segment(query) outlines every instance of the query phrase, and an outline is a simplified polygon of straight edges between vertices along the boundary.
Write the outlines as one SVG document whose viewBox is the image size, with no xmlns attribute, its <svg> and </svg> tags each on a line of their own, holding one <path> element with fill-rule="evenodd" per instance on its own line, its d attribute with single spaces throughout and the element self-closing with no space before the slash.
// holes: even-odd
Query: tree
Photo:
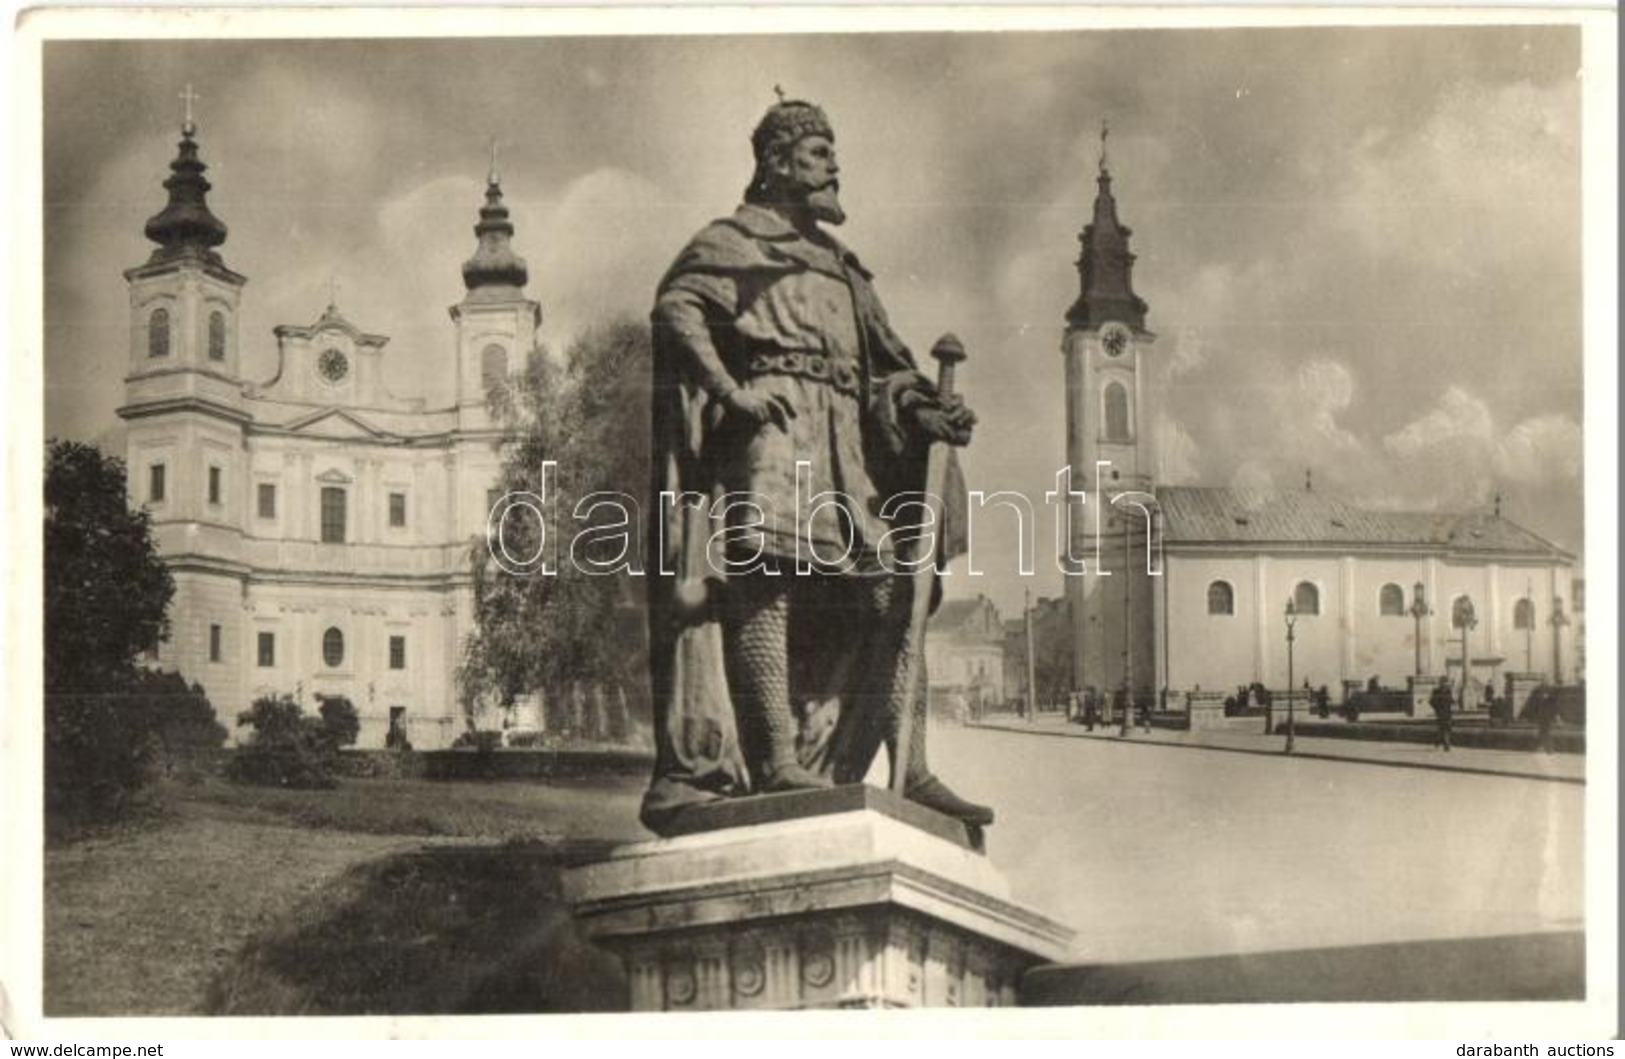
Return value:
<svg viewBox="0 0 1625 1059">
<path fill-rule="evenodd" d="M 128 506 L 123 462 L 79 442 L 53 440 L 49 443 L 45 488 L 44 561 L 44 633 L 46 689 L 95 691 L 132 663 L 141 652 L 154 648 L 168 632 L 167 607 L 174 593 L 174 580 L 156 553 L 148 513 Z"/>
<path fill-rule="evenodd" d="M 119 816 L 170 762 L 194 762 L 218 749 L 226 735 L 201 687 L 172 674 L 150 672 L 133 665 L 137 655 L 156 646 L 168 629 L 166 610 L 174 591 L 173 579 L 155 552 L 148 515 L 127 504 L 123 463 L 83 443 L 50 441 L 45 479 L 44 569 L 45 723 L 45 789 L 47 810 L 53 825 L 71 818 Z"/>
<path fill-rule="evenodd" d="M 620 319 L 591 330 L 571 346 L 562 369 L 543 352 L 535 353 L 493 405 L 518 434 L 505 459 L 502 487 L 508 491 L 543 495 L 543 463 L 554 460 L 557 469 L 547 485 L 548 531 L 560 530 L 555 575 L 514 574 L 493 560 L 487 542 L 480 541 L 475 552 L 476 630 L 467 645 L 459 676 L 466 705 L 488 696 L 507 706 L 519 695 L 540 689 L 555 708 L 573 701 L 584 684 L 599 689 L 588 702 L 647 701 L 642 578 L 625 571 L 598 574 L 584 569 L 595 561 L 611 566 L 630 537 L 626 559 L 634 569 L 642 569 L 644 537 L 639 519 L 650 479 L 648 430 L 652 371 L 649 330 L 636 320 Z M 526 513 L 505 521 L 503 541 L 512 555 L 529 555 L 541 541 L 537 522 Z M 621 516 L 613 504 L 590 512 L 577 506 L 594 493 L 621 494 L 634 522 L 618 536 L 608 527 Z"/>
<path fill-rule="evenodd" d="M 227 775 L 242 783 L 310 789 L 326 789 L 336 785 L 335 773 L 341 746 L 354 744 L 360 728 L 356 709 L 345 697 L 325 697 L 317 717 L 305 715 L 296 699 L 285 694 L 262 696 L 238 716 L 238 725 L 254 729 L 249 741 L 233 756 Z"/>
<path fill-rule="evenodd" d="M 184 775 L 195 775 L 213 766 L 212 757 L 229 734 L 216 720 L 214 710 L 199 684 L 188 685 L 178 674 L 150 672 L 132 666 L 105 676 L 99 689 L 49 692 L 46 699 L 45 756 L 46 807 L 53 817 L 99 818 L 119 815 L 135 803 L 144 788 L 169 768 L 179 767 Z"/>
<path fill-rule="evenodd" d="M 319 714 L 322 737 L 332 750 L 336 751 L 342 747 L 354 745 L 359 737 L 360 725 L 358 711 L 350 700 L 343 696 L 327 696 L 322 698 Z"/>
</svg>

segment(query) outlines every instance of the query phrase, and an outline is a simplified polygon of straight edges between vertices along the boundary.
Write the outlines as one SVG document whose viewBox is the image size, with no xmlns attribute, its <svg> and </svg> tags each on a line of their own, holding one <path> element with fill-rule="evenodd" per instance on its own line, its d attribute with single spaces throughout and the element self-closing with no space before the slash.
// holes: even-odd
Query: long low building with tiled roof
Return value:
<svg viewBox="0 0 1625 1059">
<path fill-rule="evenodd" d="M 1159 642 L 1142 648 L 1171 689 L 1230 689 L 1257 681 L 1276 688 L 1287 684 L 1286 604 L 1293 601 L 1293 684 L 1326 685 L 1340 699 L 1344 685 L 1405 687 L 1411 675 L 1446 675 L 1459 686 L 1463 655 L 1461 641 L 1465 601 L 1472 606 L 1465 650 L 1475 703 L 1485 685 L 1502 687 L 1508 672 L 1573 679 L 1574 638 L 1567 635 L 1562 601 L 1571 595 L 1575 556 L 1494 512 L 1386 512 L 1316 490 L 1271 491 L 1200 487 L 1163 487 L 1155 490 L 1163 567 L 1149 601 Z"/>
</svg>

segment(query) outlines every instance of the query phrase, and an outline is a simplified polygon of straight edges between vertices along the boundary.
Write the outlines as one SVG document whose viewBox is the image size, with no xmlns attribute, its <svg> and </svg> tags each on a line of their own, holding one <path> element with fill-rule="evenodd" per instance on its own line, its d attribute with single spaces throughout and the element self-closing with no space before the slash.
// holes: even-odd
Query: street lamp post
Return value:
<svg viewBox="0 0 1625 1059">
<path fill-rule="evenodd" d="M 1475 608 L 1471 598 L 1464 595 L 1456 601 L 1453 614 L 1454 622 L 1461 630 L 1462 656 L 1462 681 L 1459 701 L 1463 709 L 1466 705 L 1466 695 L 1470 673 L 1469 656 L 1469 633 L 1477 624 Z"/>
<path fill-rule="evenodd" d="M 1417 582 L 1413 587 L 1413 602 L 1409 610 L 1415 622 L 1414 648 L 1415 652 L 1415 674 L 1418 678 L 1423 675 L 1422 656 L 1422 621 L 1432 613 L 1426 602 L 1424 582 Z"/>
<path fill-rule="evenodd" d="M 1553 604 L 1553 613 L 1550 620 L 1553 628 L 1553 659 L 1554 683 L 1559 685 L 1563 684 L 1561 645 L 1562 628 L 1569 624 L 1568 620 L 1562 609 L 1562 597 L 1554 597 Z"/>
<path fill-rule="evenodd" d="M 1285 610 L 1286 638 L 1288 653 L 1287 709 L 1287 732 L 1285 746 L 1285 752 L 1289 754 L 1295 750 L 1294 684 L 1294 655 L 1295 627 L 1297 616 L 1294 599 L 1289 598 Z"/>
</svg>

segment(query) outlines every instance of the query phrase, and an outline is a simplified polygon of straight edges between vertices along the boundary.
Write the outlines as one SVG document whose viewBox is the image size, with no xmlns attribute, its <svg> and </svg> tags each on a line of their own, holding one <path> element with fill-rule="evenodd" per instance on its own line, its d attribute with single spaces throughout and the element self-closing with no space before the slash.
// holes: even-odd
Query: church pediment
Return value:
<svg viewBox="0 0 1625 1059">
<path fill-rule="evenodd" d="M 396 436 L 374 426 L 356 414 L 342 409 L 333 408 L 318 411 L 286 424 L 285 429 L 290 433 L 311 437 L 329 438 L 340 440 L 390 440 Z"/>
</svg>

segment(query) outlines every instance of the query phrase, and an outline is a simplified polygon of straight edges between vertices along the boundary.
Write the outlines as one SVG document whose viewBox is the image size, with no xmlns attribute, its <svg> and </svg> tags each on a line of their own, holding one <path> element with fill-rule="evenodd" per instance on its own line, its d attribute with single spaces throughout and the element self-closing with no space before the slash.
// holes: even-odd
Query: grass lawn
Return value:
<svg viewBox="0 0 1625 1059">
<path fill-rule="evenodd" d="M 351 779 L 333 791 L 294 791 L 239 787 L 214 779 L 197 786 L 165 784 L 156 811 L 127 826 L 56 845 L 45 853 L 45 1011 L 55 1017 L 109 1015 L 459 1013 L 603 1010 L 621 1006 L 623 984 L 615 961 L 578 938 L 558 895 L 558 868 L 616 843 L 645 837 L 635 820 L 642 778 L 619 777 L 566 783 L 433 783 L 421 780 Z"/>
</svg>

